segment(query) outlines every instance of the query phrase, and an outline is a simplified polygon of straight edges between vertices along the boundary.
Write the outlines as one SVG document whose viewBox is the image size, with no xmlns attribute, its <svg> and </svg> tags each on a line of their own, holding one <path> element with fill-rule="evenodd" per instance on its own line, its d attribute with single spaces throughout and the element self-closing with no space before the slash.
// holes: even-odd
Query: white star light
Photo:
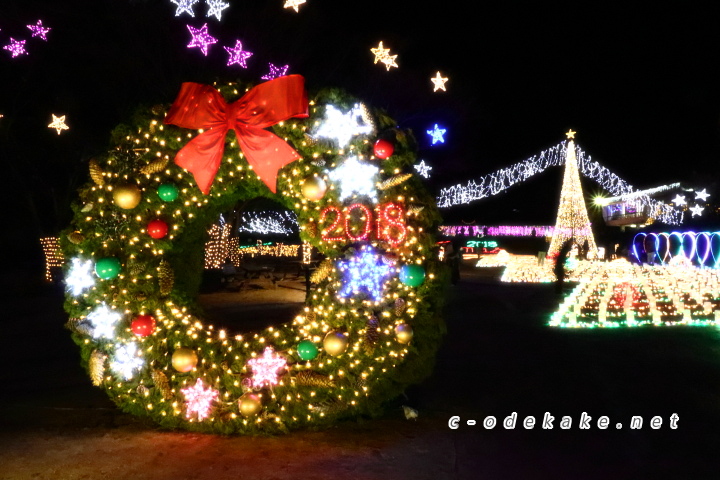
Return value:
<svg viewBox="0 0 720 480">
<path fill-rule="evenodd" d="M 425 164 L 425 160 L 423 160 L 418 164 L 414 166 L 414 167 L 418 173 L 420 175 L 425 178 L 429 178 L 429 171 L 433 168 Z"/>
<path fill-rule="evenodd" d="M 70 128 L 66 125 L 65 120 L 66 116 L 65 115 L 58 117 L 52 113 L 52 123 L 48 125 L 48 128 L 55 128 L 59 136 L 62 130 L 67 130 Z"/>
<path fill-rule="evenodd" d="M 707 199 L 710 195 L 711 194 L 707 193 L 706 189 L 703 189 L 703 190 L 696 192 L 696 200 L 699 200 L 706 201 Z"/>
<path fill-rule="evenodd" d="M 349 112 L 344 113 L 332 105 L 326 105 L 325 118 L 316 132 L 315 136 L 328 138 L 336 140 L 341 148 L 346 147 L 349 143 L 353 136 L 372 133 L 374 127 L 365 120 L 364 110 L 360 104 L 356 104 Z M 362 119 L 362 124 L 358 119 Z"/>
<path fill-rule="evenodd" d="M 671 201 L 674 203 L 678 206 L 684 205 L 686 204 L 685 197 L 678 194 L 677 194 L 675 198 Z"/>
<path fill-rule="evenodd" d="M 230 6 L 230 4 L 226 3 L 221 0 L 207 0 L 206 2 L 209 8 L 206 16 L 209 17 L 214 15 L 218 19 L 216 20 L 221 20 L 222 11 Z"/>
<path fill-rule="evenodd" d="M 302 4 L 306 3 L 306 0 L 286 0 L 285 5 L 284 3 L 284 8 L 292 8 L 297 12 L 299 12 L 299 6 Z"/>
<path fill-rule="evenodd" d="M 133 371 L 140 368 L 144 365 L 143 359 L 138 356 L 138 349 L 136 343 L 129 343 L 117 348 L 115 354 L 114 358 L 110 365 L 110 369 L 126 380 L 133 378 Z"/>
<path fill-rule="evenodd" d="M 695 205 L 695 206 L 689 208 L 691 209 L 693 217 L 702 215 L 701 214 L 704 209 L 705 208 L 699 205 Z"/>
<path fill-rule="evenodd" d="M 275 353 L 272 347 L 269 346 L 265 348 L 262 356 L 256 357 L 248 360 L 247 364 L 252 370 L 252 384 L 254 388 L 261 388 L 264 386 L 272 386 L 278 384 L 278 374 L 279 370 L 287 368 L 287 360 L 283 357 Z"/>
<path fill-rule="evenodd" d="M 183 13 L 187 13 L 194 18 L 194 13 L 192 9 L 193 5 L 197 3 L 200 0 L 169 0 L 177 6 L 175 14 L 176 17 L 181 15 Z"/>
<path fill-rule="evenodd" d="M 93 326 L 92 336 L 97 339 L 104 337 L 110 339 L 115 338 L 116 334 L 117 323 L 121 320 L 122 316 L 119 312 L 113 310 L 103 303 L 90 313 L 89 313 L 86 318 Z"/>
<path fill-rule="evenodd" d="M 217 401 L 219 394 L 218 390 L 214 389 L 210 386 L 206 389 L 201 378 L 197 378 L 195 385 L 180 389 L 186 399 L 186 418 L 191 419 L 193 414 L 197 414 L 197 419 L 201 421 L 209 417 L 213 402 Z"/>
<path fill-rule="evenodd" d="M 438 92 L 436 91 L 440 90 L 446 91 L 445 83 L 449 80 L 448 79 L 447 77 L 442 77 L 439 71 L 438 70 L 435 77 L 430 79 L 434 83 L 434 88 L 433 92 Z"/>
<path fill-rule="evenodd" d="M 78 258 L 72 258 L 72 265 L 65 279 L 65 284 L 73 296 L 79 296 L 84 290 L 94 286 L 95 282 L 93 275 L 94 266 L 92 260 L 83 261 Z"/>
<path fill-rule="evenodd" d="M 377 192 L 375 184 L 375 176 L 379 173 L 379 168 L 373 165 L 363 164 L 355 157 L 351 157 L 328 175 L 330 179 L 340 183 L 341 190 L 340 199 L 341 201 L 354 195 L 366 195 L 376 202 L 377 200 Z"/>
</svg>

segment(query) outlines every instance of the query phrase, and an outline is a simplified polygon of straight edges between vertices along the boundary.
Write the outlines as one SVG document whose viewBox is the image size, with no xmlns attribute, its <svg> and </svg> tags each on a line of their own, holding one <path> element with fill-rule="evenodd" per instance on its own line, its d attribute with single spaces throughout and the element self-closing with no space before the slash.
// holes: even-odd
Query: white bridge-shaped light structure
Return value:
<svg viewBox="0 0 720 480">
<path fill-rule="evenodd" d="M 446 208 L 457 205 L 465 204 L 495 195 L 518 183 L 522 182 L 552 166 L 560 166 L 565 164 L 567 143 L 562 142 L 522 161 L 508 167 L 503 168 L 475 180 L 441 189 L 437 202 L 439 208 Z M 633 195 L 635 200 L 643 206 L 650 206 L 650 216 L 666 224 L 677 225 L 681 224 L 683 219 L 683 212 L 652 198 L 647 193 L 638 195 L 639 191 L 605 167 L 594 160 L 576 145 L 576 153 L 578 168 L 582 175 L 595 181 L 604 189 L 611 194 L 617 196 Z"/>
</svg>

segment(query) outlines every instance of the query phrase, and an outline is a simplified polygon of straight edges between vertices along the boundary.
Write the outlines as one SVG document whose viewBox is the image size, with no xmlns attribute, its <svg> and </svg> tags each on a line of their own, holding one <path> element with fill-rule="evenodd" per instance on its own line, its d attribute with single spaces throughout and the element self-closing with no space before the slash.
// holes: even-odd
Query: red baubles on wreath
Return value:
<svg viewBox="0 0 720 480">
<path fill-rule="evenodd" d="M 150 236 L 155 239 L 162 239 L 167 235 L 169 228 L 167 223 L 160 219 L 156 219 L 148 223 L 147 227 L 147 231 Z"/>
<path fill-rule="evenodd" d="M 388 158 L 393 155 L 394 149 L 394 145 L 389 141 L 384 139 L 380 139 L 375 142 L 373 149 L 375 156 L 383 160 Z"/>
<path fill-rule="evenodd" d="M 156 322 L 154 317 L 150 315 L 139 315 L 133 319 L 131 325 L 131 329 L 135 335 L 141 337 L 145 337 L 153 333 L 155 329 Z"/>
</svg>

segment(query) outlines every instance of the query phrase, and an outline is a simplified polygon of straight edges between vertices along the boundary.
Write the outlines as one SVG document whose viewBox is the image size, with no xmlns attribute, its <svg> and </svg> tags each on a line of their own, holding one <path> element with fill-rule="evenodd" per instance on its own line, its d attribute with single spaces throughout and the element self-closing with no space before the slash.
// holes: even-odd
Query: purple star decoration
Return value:
<svg viewBox="0 0 720 480">
<path fill-rule="evenodd" d="M 43 27 L 41 20 L 38 20 L 36 25 L 27 25 L 27 28 L 31 30 L 31 37 L 40 37 L 42 40 L 47 41 L 47 33 L 52 29 Z"/>
<path fill-rule="evenodd" d="M 269 73 L 261 77 L 261 79 L 266 80 L 271 80 L 283 76 L 287 75 L 288 67 L 290 66 L 286 65 L 282 67 L 277 67 L 271 63 L 269 65 Z"/>
<path fill-rule="evenodd" d="M 209 35 L 207 28 L 207 23 L 200 28 L 196 29 L 189 25 L 187 26 L 192 36 L 192 39 L 190 43 L 187 47 L 190 48 L 195 47 L 199 47 L 203 53 L 206 57 L 208 53 L 208 47 L 212 44 L 217 43 L 217 39 Z"/>
<path fill-rule="evenodd" d="M 235 64 L 239 65 L 243 68 L 247 68 L 246 60 L 254 53 L 247 51 L 243 51 L 242 44 L 240 40 L 236 40 L 236 44 L 234 48 L 224 47 L 224 48 L 230 55 L 228 60 L 227 65 L 228 66 Z"/>
<path fill-rule="evenodd" d="M 22 55 L 27 54 L 24 47 L 26 40 L 16 40 L 10 37 L 10 43 L 2 48 L 8 50 L 11 54 L 12 58 Z"/>
</svg>

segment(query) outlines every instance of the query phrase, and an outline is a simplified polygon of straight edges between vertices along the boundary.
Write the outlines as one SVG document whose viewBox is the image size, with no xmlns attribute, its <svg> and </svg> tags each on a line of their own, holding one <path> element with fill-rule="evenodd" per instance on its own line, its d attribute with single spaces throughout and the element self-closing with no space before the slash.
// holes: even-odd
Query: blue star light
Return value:
<svg viewBox="0 0 720 480">
<path fill-rule="evenodd" d="M 358 294 L 364 291 L 376 302 L 380 301 L 385 284 L 390 276 L 395 272 L 394 265 L 386 261 L 382 256 L 375 253 L 371 246 L 366 245 L 361 248 L 360 253 L 349 259 L 337 262 L 337 267 L 343 274 L 343 285 L 338 295 L 344 298 L 354 294 Z"/>
<path fill-rule="evenodd" d="M 427 130 L 427 134 L 432 137 L 432 146 L 439 142 L 444 143 L 443 135 L 446 133 L 446 129 L 442 129 L 438 127 L 438 124 L 435 124 L 433 130 Z"/>
</svg>

